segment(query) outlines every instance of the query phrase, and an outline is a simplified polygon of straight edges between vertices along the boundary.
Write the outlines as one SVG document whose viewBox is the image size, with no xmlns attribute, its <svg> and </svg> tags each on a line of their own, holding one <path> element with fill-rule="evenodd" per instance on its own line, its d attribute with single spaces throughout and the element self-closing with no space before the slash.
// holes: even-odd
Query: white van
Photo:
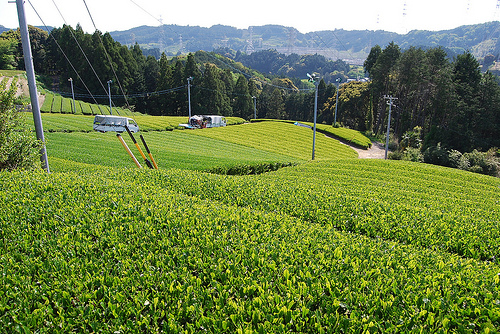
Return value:
<svg viewBox="0 0 500 334">
<path fill-rule="evenodd" d="M 115 132 L 125 132 L 126 130 L 125 126 L 127 126 L 132 133 L 139 132 L 139 128 L 137 124 L 133 119 L 126 117 L 117 116 L 111 115 L 96 115 L 94 119 L 93 128 L 95 131 L 104 132 L 112 131 Z"/>
</svg>

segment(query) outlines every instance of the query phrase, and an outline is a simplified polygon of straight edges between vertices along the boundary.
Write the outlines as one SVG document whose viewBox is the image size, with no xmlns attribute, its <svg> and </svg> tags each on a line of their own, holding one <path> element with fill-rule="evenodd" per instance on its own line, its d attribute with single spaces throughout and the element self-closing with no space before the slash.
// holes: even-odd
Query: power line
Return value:
<svg viewBox="0 0 500 334">
<path fill-rule="evenodd" d="M 59 50 L 60 50 L 64 57 L 68 62 L 71 67 L 86 89 L 96 104 L 99 106 L 96 100 L 93 96 L 90 90 L 87 86 L 70 60 L 58 42 L 53 35 L 49 33 L 49 30 L 47 26 L 33 5 L 30 0 L 28 0 L 29 3 L 40 20 L 44 26 L 46 30 L 52 38 L 57 46 Z"/>
<path fill-rule="evenodd" d="M 126 97 L 125 93 L 123 89 L 120 81 L 117 75 L 113 65 L 110 57 L 99 33 L 97 33 L 98 37 L 108 61 L 111 68 L 113 72 L 114 76 L 125 99 L 126 104 L 130 109 L 130 106 Z M 96 26 L 92 16 L 88 7 L 85 0 L 83 0 L 84 3 L 91 20 L 96 31 L 99 31 Z"/>
<path fill-rule="evenodd" d="M 84 56 L 91 69 L 101 85 L 102 89 L 106 91 L 106 89 L 102 82 L 91 63 L 83 49 L 77 39 L 73 32 L 71 27 L 68 24 L 69 29 L 68 29 L 73 39 L 76 43 L 80 50 Z M 52 0 L 53 3 L 61 17 L 67 26 L 67 23 L 63 15 L 55 2 L 55 0 Z"/>
</svg>

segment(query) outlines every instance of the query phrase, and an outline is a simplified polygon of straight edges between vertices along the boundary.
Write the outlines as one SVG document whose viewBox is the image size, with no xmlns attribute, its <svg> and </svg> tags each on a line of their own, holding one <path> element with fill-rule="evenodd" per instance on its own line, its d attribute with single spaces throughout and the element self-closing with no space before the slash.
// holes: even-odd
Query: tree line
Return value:
<svg viewBox="0 0 500 334">
<path fill-rule="evenodd" d="M 158 60 L 152 55 L 145 55 L 138 44 L 128 47 L 113 40 L 110 34 L 97 31 L 92 34 L 85 33 L 79 25 L 74 29 L 67 25 L 54 29 L 49 33 L 34 27 L 29 27 L 32 44 L 35 71 L 46 78 L 56 91 L 68 94 L 70 90 L 68 79 L 72 78 L 76 95 L 79 99 L 106 104 L 108 97 L 108 80 L 114 81 L 109 86 L 114 103 L 121 106 L 130 107 L 139 112 L 155 115 L 188 115 L 187 78 L 190 78 L 192 112 L 199 114 L 216 114 L 249 118 L 254 117 L 255 107 L 259 118 L 287 118 L 310 122 L 313 117 L 314 94 L 313 85 L 305 82 L 299 78 L 289 79 L 284 76 L 264 75 L 218 53 L 201 51 L 174 57 L 168 57 L 163 53 Z M 0 41 L 10 46 L 4 50 L 8 63 L 3 68 L 24 69 L 19 31 L 11 30 L 0 35 Z M 336 93 L 333 84 L 326 85 L 323 79 L 320 85 L 320 105 Z M 321 63 L 326 73 L 334 68 L 321 57 L 308 57 L 310 63 Z M 276 53 L 271 51 L 260 54 L 261 63 Z M 325 122 L 331 122 L 331 118 L 320 110 L 320 119 Z M 239 53 L 240 60 L 246 56 Z M 343 77 L 345 72 L 339 72 Z M 341 69 L 348 70 L 348 66 Z"/>
<path fill-rule="evenodd" d="M 82 99 L 90 100 L 89 91 L 105 104 L 107 99 L 107 80 L 112 80 L 111 91 L 114 102 L 120 105 L 131 105 L 137 111 L 154 115 L 188 115 L 187 78 L 190 78 L 192 110 L 193 114 L 215 114 L 253 118 L 255 105 L 258 118 L 275 118 L 312 121 L 314 104 L 314 86 L 297 76 L 290 78 L 283 75 L 265 75 L 247 67 L 236 59 L 263 65 L 274 58 L 276 51 L 258 53 L 253 57 L 240 53 L 231 60 L 217 52 L 199 51 L 188 55 L 169 58 L 164 54 L 158 59 L 151 55 L 145 56 L 138 44 L 129 47 L 114 41 L 110 34 L 97 31 L 88 35 L 79 27 L 62 26 L 48 33 L 30 26 L 35 71 L 59 82 L 59 90 L 70 91 L 68 79 L 73 78 L 76 92 L 82 95 Z M 387 94 L 397 98 L 391 117 L 391 133 L 399 141 L 417 128 L 423 151 L 439 143 L 443 147 L 463 152 L 500 146 L 500 87 L 494 74 L 481 72 L 479 63 L 469 51 L 450 59 L 443 47 L 425 49 L 414 47 L 403 50 L 395 43 L 390 43 L 383 49 L 378 45 L 372 48 L 364 64 L 364 69 L 370 78 L 369 82 L 345 81 L 346 68 L 338 73 L 338 79 L 344 78 L 337 95 L 336 86 L 322 79 L 318 86 L 318 121 L 328 124 L 333 124 L 335 113 L 339 123 L 351 128 L 381 134 L 385 132 L 388 118 Z M 22 55 L 18 32 L 11 30 L 0 35 L 0 44 L 5 68 L 23 68 Z M 318 56 L 304 57 L 316 65 L 323 61 Z M 273 66 L 291 64 L 294 55 Z M 330 64 L 324 63 L 325 72 L 331 71 Z M 303 72 L 290 68 L 287 74 Z"/>
<path fill-rule="evenodd" d="M 398 140 L 407 132 L 417 127 L 421 128 L 421 137 L 424 149 L 439 143 L 447 148 L 467 152 L 477 148 L 484 149 L 500 145 L 500 88 L 497 78 L 489 72 L 481 73 L 480 64 L 469 51 L 450 59 L 442 48 L 432 48 L 425 50 L 421 48 L 411 47 L 403 51 L 393 42 L 382 50 L 380 46 L 373 47 L 363 66 L 372 80 L 366 92 L 373 114 L 373 131 L 378 132 L 383 131 L 388 117 L 388 108 L 384 96 L 390 95 L 397 98 L 396 105 L 391 116 L 391 129 Z"/>
</svg>

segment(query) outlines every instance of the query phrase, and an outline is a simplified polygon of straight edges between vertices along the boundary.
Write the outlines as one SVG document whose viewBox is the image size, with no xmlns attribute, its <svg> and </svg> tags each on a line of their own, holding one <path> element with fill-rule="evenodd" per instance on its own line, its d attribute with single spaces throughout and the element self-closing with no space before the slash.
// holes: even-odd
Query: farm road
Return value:
<svg viewBox="0 0 500 334">
<path fill-rule="evenodd" d="M 385 157 L 385 147 L 383 144 L 376 142 L 372 142 L 372 147 L 367 150 L 356 147 L 344 141 L 339 140 L 339 142 L 345 145 L 350 147 L 358 153 L 358 157 L 361 159 L 384 159 Z M 338 139 L 331 136 L 325 134 L 326 137 L 333 138 L 333 139 L 338 140 Z"/>
</svg>

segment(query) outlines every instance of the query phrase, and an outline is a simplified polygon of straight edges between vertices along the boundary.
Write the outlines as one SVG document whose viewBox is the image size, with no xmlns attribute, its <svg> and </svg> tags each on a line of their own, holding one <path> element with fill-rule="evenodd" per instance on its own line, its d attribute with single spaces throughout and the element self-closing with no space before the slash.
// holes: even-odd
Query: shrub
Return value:
<svg viewBox="0 0 500 334">
<path fill-rule="evenodd" d="M 403 153 L 400 151 L 396 151 L 392 152 L 389 152 L 387 156 L 388 159 L 393 160 L 403 160 Z"/>
<path fill-rule="evenodd" d="M 402 156 L 402 160 L 417 162 L 423 162 L 424 160 L 423 156 L 419 148 L 409 147 L 407 147 Z"/>
<path fill-rule="evenodd" d="M 470 162 L 469 161 L 466 157 L 462 155 L 462 153 L 456 150 L 452 150 L 448 152 L 449 160 L 450 167 L 459 169 L 464 170 L 469 170 L 470 166 Z"/>
<path fill-rule="evenodd" d="M 16 81 L 12 82 L 9 88 L 7 88 L 7 80 L 5 79 L 0 82 L 0 170 L 29 169 L 35 168 L 40 166 L 39 159 L 41 144 L 34 136 L 24 124 L 25 123 L 22 119 L 22 114 L 18 112 L 14 105 L 16 85 Z"/>
<path fill-rule="evenodd" d="M 420 139 L 421 135 L 421 127 L 416 126 L 413 130 L 414 131 L 408 131 L 404 133 L 401 139 L 400 145 L 401 149 L 412 148 L 420 148 L 422 140 Z"/>
<path fill-rule="evenodd" d="M 450 166 L 448 150 L 440 145 L 442 144 L 440 143 L 439 142 L 436 146 L 432 146 L 427 148 L 424 152 L 423 156 L 425 164 L 426 163 L 428 163 L 436 165 L 446 166 Z"/>
<path fill-rule="evenodd" d="M 496 162 L 493 158 L 489 158 L 486 152 L 480 152 L 477 150 L 472 151 L 472 152 L 464 154 L 464 157 L 468 159 L 470 166 L 469 171 L 488 175 L 493 176 L 497 176 L 498 172 L 498 166 Z"/>
</svg>

